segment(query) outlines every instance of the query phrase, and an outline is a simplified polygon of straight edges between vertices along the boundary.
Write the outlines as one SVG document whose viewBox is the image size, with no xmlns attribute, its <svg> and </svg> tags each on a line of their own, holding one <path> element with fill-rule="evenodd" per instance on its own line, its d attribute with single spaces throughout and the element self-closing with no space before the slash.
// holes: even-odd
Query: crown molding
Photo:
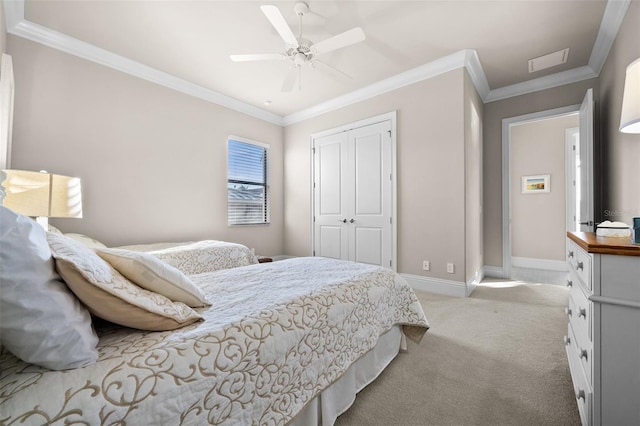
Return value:
<svg viewBox="0 0 640 426">
<path fill-rule="evenodd" d="M 610 50 L 615 40 L 626 13 L 630 6 L 632 0 L 608 0 L 599 30 L 588 64 L 595 73 L 599 75 L 603 67 Z"/>
<path fill-rule="evenodd" d="M 520 83 L 491 90 L 483 101 L 487 103 L 522 95 L 577 82 L 592 78 L 598 77 L 598 74 L 593 71 L 589 66 L 583 66 L 577 68 L 538 78 Z"/>
<path fill-rule="evenodd" d="M 98 47 L 24 19 L 24 0 L 5 2 L 5 6 L 10 5 L 7 15 L 7 26 L 10 33 L 64 52 L 111 68 L 183 93 L 277 125 L 282 126 L 283 120 L 281 116 L 243 102 L 215 91 L 190 82 Z M 20 2 L 22 8 L 17 7 Z"/>
<path fill-rule="evenodd" d="M 365 100 L 436 76 L 465 66 L 465 62 L 467 55 L 466 49 L 433 61 L 385 79 L 349 93 L 292 114 L 285 116 L 283 121 L 285 126 L 297 123 Z"/>
<path fill-rule="evenodd" d="M 137 62 L 24 19 L 24 0 L 4 0 L 5 19 L 9 33 L 120 71 L 195 97 L 280 126 L 286 126 L 413 84 L 462 67 L 466 68 L 475 87 L 484 103 L 496 101 L 598 77 L 615 39 L 632 0 L 612 0 L 608 1 L 588 65 L 520 83 L 491 90 L 477 53 L 474 49 L 465 49 L 362 88 L 311 107 L 285 116 L 278 115 Z"/>
</svg>

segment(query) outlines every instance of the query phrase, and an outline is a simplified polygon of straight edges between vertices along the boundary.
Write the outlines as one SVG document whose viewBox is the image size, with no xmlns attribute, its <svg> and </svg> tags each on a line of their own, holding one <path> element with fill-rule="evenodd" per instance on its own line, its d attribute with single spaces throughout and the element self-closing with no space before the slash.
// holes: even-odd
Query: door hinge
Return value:
<svg viewBox="0 0 640 426">
<path fill-rule="evenodd" d="M 390 175 L 390 179 L 392 182 L 393 178 L 393 176 L 391 173 Z"/>
<path fill-rule="evenodd" d="M 312 149 L 312 153 L 314 156 L 316 152 L 316 148 L 314 146 Z"/>
<path fill-rule="evenodd" d="M 389 266 L 392 267 L 392 260 L 389 261 Z"/>
<path fill-rule="evenodd" d="M 390 138 L 392 135 L 392 134 L 391 130 L 386 131 L 388 132 Z"/>
<path fill-rule="evenodd" d="M 316 218 L 314 215 L 313 220 L 314 224 L 316 222 Z"/>
<path fill-rule="evenodd" d="M 316 253 L 314 249 L 313 252 L 313 256 L 316 256 Z"/>
<path fill-rule="evenodd" d="M 392 224 L 392 217 L 388 218 L 390 219 L 390 224 Z"/>
</svg>

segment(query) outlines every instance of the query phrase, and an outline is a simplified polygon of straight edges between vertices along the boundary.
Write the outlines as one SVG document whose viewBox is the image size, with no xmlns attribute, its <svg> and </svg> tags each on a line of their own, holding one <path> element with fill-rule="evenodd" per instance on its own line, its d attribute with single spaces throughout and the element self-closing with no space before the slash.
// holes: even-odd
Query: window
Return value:
<svg viewBox="0 0 640 426">
<path fill-rule="evenodd" d="M 265 224 L 269 223 L 268 194 L 268 151 L 269 145 L 236 137 L 230 136 L 228 140 L 228 221 L 229 225 Z"/>
</svg>

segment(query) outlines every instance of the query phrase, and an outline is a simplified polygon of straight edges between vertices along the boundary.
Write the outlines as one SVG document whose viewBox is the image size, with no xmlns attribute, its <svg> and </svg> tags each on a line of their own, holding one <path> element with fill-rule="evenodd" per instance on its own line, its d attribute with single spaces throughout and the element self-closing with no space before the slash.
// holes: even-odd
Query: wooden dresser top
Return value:
<svg viewBox="0 0 640 426">
<path fill-rule="evenodd" d="M 601 237 L 592 232 L 567 232 L 567 236 L 585 250 L 590 253 L 601 254 L 623 255 L 626 256 L 640 256 L 640 244 L 635 244 L 631 242 L 631 237 Z"/>
</svg>

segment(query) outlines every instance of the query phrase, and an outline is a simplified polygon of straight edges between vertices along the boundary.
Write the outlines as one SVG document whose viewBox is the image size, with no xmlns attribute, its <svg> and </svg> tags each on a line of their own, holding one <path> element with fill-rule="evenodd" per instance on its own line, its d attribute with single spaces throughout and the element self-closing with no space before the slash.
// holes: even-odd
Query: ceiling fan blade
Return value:
<svg viewBox="0 0 640 426">
<path fill-rule="evenodd" d="M 264 5 L 260 7 L 262 11 L 265 15 L 272 25 L 277 31 L 286 44 L 292 47 L 297 47 L 299 42 L 291 29 L 285 20 L 280 11 L 276 6 L 272 5 Z"/>
<path fill-rule="evenodd" d="M 292 66 L 287 73 L 283 82 L 281 90 L 283 92 L 288 92 L 292 91 L 294 85 L 299 75 L 299 66 Z"/>
<path fill-rule="evenodd" d="M 272 60 L 285 59 L 288 57 L 284 54 L 280 53 L 268 53 L 266 54 L 240 54 L 230 55 L 230 59 L 235 62 L 254 61 Z"/>
<path fill-rule="evenodd" d="M 332 66 L 324 62 L 316 60 L 313 60 L 311 63 L 312 67 L 315 69 L 326 72 L 332 76 L 341 78 L 352 79 L 352 76 L 351 76 Z"/>
<path fill-rule="evenodd" d="M 366 37 L 363 31 L 359 26 L 352 29 L 312 45 L 310 48 L 313 54 L 318 55 L 342 48 L 353 44 L 364 41 Z"/>
</svg>

